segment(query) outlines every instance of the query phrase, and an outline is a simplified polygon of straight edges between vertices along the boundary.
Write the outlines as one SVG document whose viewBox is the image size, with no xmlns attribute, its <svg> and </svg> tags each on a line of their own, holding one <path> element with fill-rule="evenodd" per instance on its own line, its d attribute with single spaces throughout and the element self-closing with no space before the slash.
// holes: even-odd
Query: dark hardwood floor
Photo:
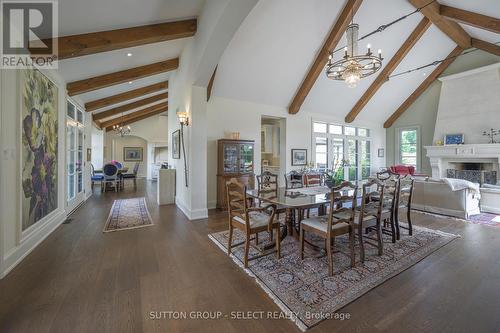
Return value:
<svg viewBox="0 0 500 333">
<path fill-rule="evenodd" d="M 300 332 L 288 319 L 272 320 L 198 320 L 150 319 L 150 311 L 219 311 L 228 315 L 232 311 L 279 311 L 279 309 L 257 284 L 239 268 L 208 239 L 206 234 L 226 228 L 225 214 L 212 212 L 209 219 L 189 222 L 175 206 L 157 206 L 155 183 L 140 182 L 136 193 L 131 185 L 123 194 L 107 193 L 103 196 L 97 189 L 94 195 L 71 216 L 71 223 L 62 225 L 5 278 L 0 281 L 0 332 Z M 470 224 L 450 219 L 437 219 L 423 214 L 414 214 L 415 224 L 458 234 L 463 236 L 437 251 L 409 269 L 374 289 L 338 312 L 351 314 L 349 320 L 328 320 L 313 328 L 309 332 L 369 331 L 376 332 L 500 332 L 500 228 Z M 139 229 L 103 234 L 102 229 L 114 198 L 146 196 L 155 226 Z"/>
</svg>

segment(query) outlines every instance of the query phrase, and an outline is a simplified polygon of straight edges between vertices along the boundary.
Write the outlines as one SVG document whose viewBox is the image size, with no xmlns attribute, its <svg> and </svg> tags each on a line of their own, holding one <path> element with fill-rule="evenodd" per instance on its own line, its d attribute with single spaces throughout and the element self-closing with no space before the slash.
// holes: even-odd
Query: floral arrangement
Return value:
<svg viewBox="0 0 500 333">
<path fill-rule="evenodd" d="M 344 179 L 344 167 L 349 166 L 349 162 L 347 160 L 343 159 L 338 159 L 334 158 L 332 162 L 332 168 L 331 170 L 327 170 L 325 174 L 325 182 L 328 187 L 333 187 L 339 185 Z"/>
</svg>

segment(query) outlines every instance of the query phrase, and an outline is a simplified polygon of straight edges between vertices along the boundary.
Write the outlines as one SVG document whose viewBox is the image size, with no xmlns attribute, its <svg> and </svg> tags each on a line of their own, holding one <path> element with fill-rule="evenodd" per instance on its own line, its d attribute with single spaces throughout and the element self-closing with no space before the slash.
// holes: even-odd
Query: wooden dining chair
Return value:
<svg viewBox="0 0 500 333">
<path fill-rule="evenodd" d="M 259 175 L 256 176 L 257 180 L 257 188 L 260 194 L 269 194 L 270 199 L 272 196 L 270 195 L 275 194 L 277 197 L 278 185 L 278 176 L 268 171 L 266 171 Z M 286 206 L 276 205 L 276 217 L 279 221 L 280 214 L 286 213 Z M 259 200 L 258 205 L 260 208 L 264 204 Z M 272 238 L 272 232 L 271 234 L 271 240 Z"/>
<path fill-rule="evenodd" d="M 320 186 L 321 184 L 322 175 L 318 173 L 307 173 L 305 174 L 304 175 L 304 184 L 307 188 L 308 187 Z"/>
<path fill-rule="evenodd" d="M 379 179 L 374 178 L 363 184 L 361 205 L 359 207 L 357 217 L 355 221 L 356 225 L 358 241 L 359 242 L 361 263 L 365 261 L 365 243 L 372 245 L 378 248 L 378 255 L 383 255 L 383 245 L 382 224 L 385 219 L 390 219 L 392 214 L 392 204 L 384 194 L 385 184 Z M 364 234 L 366 230 L 375 230 L 378 238 L 374 239 L 366 234 Z M 369 241 L 371 240 L 377 240 L 376 244 Z M 378 196 L 377 200 L 373 200 L 376 194 Z"/>
<path fill-rule="evenodd" d="M 414 184 L 414 179 L 411 175 L 407 175 L 399 178 L 398 189 L 396 199 L 397 201 L 395 207 L 396 207 L 395 212 L 396 236 L 397 240 L 401 239 L 400 238 L 400 229 L 404 229 L 408 230 L 409 235 L 413 235 L 413 232 L 411 216 L 411 206 L 413 194 Z M 400 210 L 406 210 L 406 214 L 408 227 L 399 224 L 399 214 Z"/>
<path fill-rule="evenodd" d="M 265 207 L 248 207 L 248 202 L 246 192 L 248 187 L 233 177 L 226 184 L 229 220 L 228 255 L 231 255 L 231 248 L 242 244 L 243 243 L 232 244 L 233 230 L 235 228 L 241 231 L 245 234 L 244 249 L 244 266 L 248 268 L 248 261 L 253 260 L 272 253 L 276 252 L 278 260 L 280 257 L 280 226 L 279 221 L 274 220 L 276 209 L 276 205 L 269 205 Z M 271 233 L 276 231 L 275 240 L 276 251 L 264 253 L 256 246 L 255 247 L 261 254 L 249 259 L 249 249 L 251 245 L 251 235 L 255 235 L 256 245 L 258 244 L 258 233 L 267 231 Z"/>
<path fill-rule="evenodd" d="M 302 260 L 304 257 L 304 239 L 306 231 L 314 234 L 322 238 L 326 239 L 326 249 L 328 260 L 328 272 L 331 277 L 333 274 L 333 262 L 332 247 L 334 244 L 335 237 L 340 235 L 349 234 L 349 239 L 351 262 L 351 267 L 355 267 L 355 252 L 354 248 L 355 236 L 355 216 L 357 200 L 357 187 L 349 182 L 344 182 L 337 187 L 332 188 L 330 194 L 330 209 L 327 215 L 312 217 L 302 220 L 300 228 L 300 255 Z"/>
<path fill-rule="evenodd" d="M 297 170 L 293 170 L 283 176 L 285 176 L 285 183 L 286 189 L 291 189 L 302 188 L 304 187 L 303 174 L 296 171 Z"/>
<path fill-rule="evenodd" d="M 134 183 L 134 189 L 137 189 L 137 176 L 140 165 L 140 162 L 136 162 L 134 166 L 133 171 L 132 173 L 126 173 L 121 175 L 121 178 L 123 182 L 127 179 L 132 179 Z"/>
</svg>

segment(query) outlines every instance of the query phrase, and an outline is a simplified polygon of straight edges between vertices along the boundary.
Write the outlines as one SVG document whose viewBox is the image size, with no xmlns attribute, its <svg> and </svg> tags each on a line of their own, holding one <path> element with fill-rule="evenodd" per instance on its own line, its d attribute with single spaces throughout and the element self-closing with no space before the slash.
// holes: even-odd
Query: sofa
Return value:
<svg viewBox="0 0 500 333">
<path fill-rule="evenodd" d="M 480 213 L 480 199 L 481 195 L 476 191 L 466 188 L 459 190 L 453 191 L 449 185 L 443 180 L 439 180 L 424 178 L 416 178 L 414 186 L 414 190 L 412 204 L 412 208 L 417 210 L 456 217 L 466 219 L 471 215 L 475 215 Z"/>
</svg>

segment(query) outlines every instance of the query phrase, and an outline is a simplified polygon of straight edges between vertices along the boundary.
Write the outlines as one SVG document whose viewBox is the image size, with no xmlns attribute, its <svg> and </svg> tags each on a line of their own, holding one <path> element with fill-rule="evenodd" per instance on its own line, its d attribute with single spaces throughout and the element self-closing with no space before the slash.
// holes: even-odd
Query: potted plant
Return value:
<svg viewBox="0 0 500 333">
<path fill-rule="evenodd" d="M 348 161 L 347 161 L 343 159 L 334 159 L 332 162 L 332 168 L 331 170 L 327 170 L 325 174 L 325 184 L 330 188 L 340 185 L 344 180 L 344 167 L 348 165 Z"/>
</svg>

